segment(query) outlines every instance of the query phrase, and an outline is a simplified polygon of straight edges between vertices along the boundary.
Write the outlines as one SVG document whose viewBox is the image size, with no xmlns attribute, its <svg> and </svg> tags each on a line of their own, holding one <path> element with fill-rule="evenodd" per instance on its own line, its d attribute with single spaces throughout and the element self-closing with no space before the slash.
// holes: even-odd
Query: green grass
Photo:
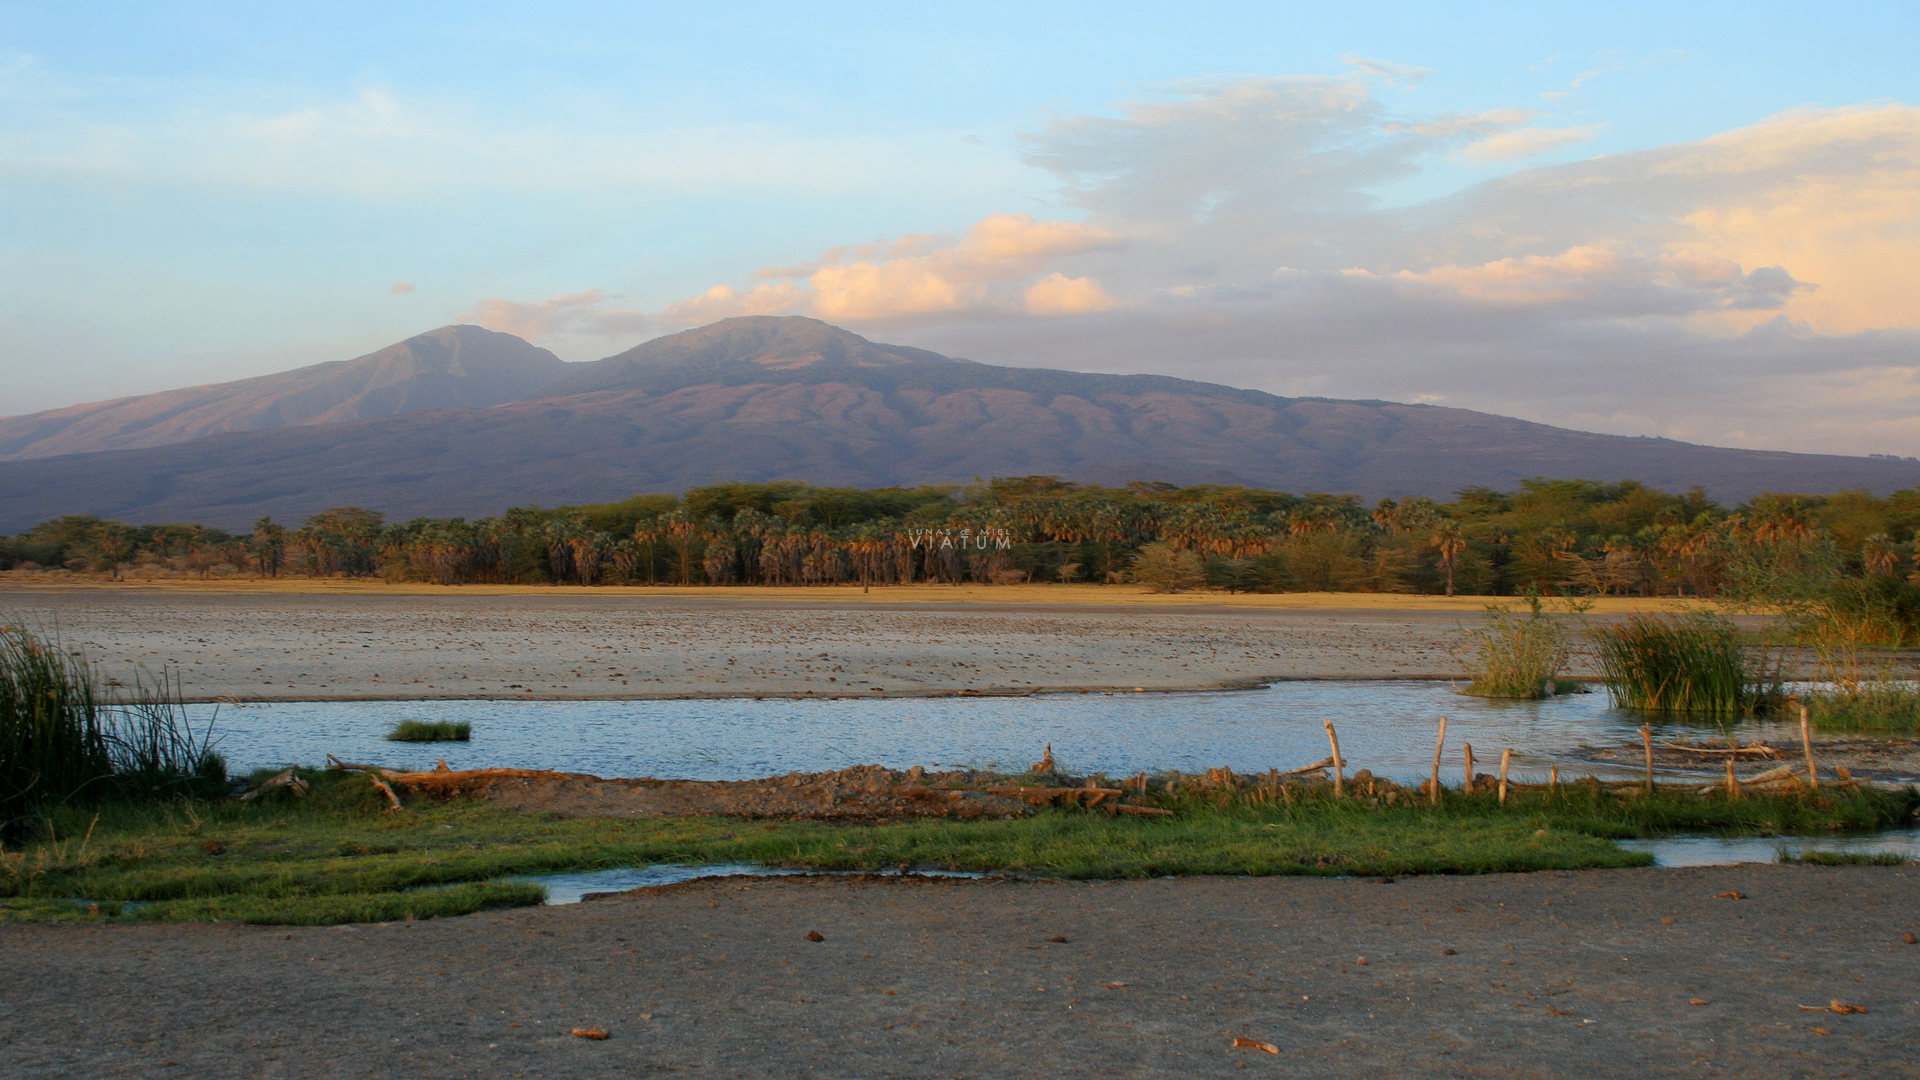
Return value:
<svg viewBox="0 0 1920 1080">
<path fill-rule="evenodd" d="M 1810 721 L 1820 730 L 1920 733 L 1920 685 L 1904 680 L 1862 681 L 1850 687 L 1821 688 L 1803 692 L 1799 695 L 1808 709 Z"/>
<path fill-rule="evenodd" d="M 1174 874 L 1353 874 L 1470 873 L 1647 865 L 1648 857 L 1620 849 L 1611 839 L 1686 830 L 1776 834 L 1870 828 L 1909 819 L 1920 795 L 1865 791 L 1857 796 L 1707 799 L 1671 792 L 1625 799 L 1594 784 L 1515 791 L 1503 808 L 1491 796 L 1448 793 L 1437 808 L 1401 800 L 1388 807 L 1304 790 L 1289 806 L 1253 790 L 1201 792 L 1164 800 L 1171 817 L 1135 818 L 1064 809 L 1006 821 L 925 820 L 875 826 L 731 819 L 561 819 L 466 801 L 413 803 L 402 813 L 384 813 L 380 796 L 358 774 L 312 772 L 313 793 L 303 800 L 281 792 L 260 800 L 109 806 L 93 816 L 68 811 L 48 819 L 45 838 L 0 853 L 0 920 L 90 919 L 217 919 L 312 924 L 433 917 L 539 901 L 538 890 L 497 881 L 512 876 L 666 863 L 740 862 L 827 870 L 875 870 L 901 866 L 1081 878 L 1141 877 Z"/>
<path fill-rule="evenodd" d="M 1465 692 L 1476 696 L 1528 700 L 1546 697 L 1551 686 L 1558 692 L 1560 670 L 1566 665 L 1570 650 L 1567 632 L 1561 624 L 1537 611 L 1524 618 L 1499 609 L 1488 609 L 1484 626 L 1470 634 L 1479 649 L 1473 676 Z"/>
<path fill-rule="evenodd" d="M 384 737 L 389 741 L 421 743 L 451 741 L 469 741 L 471 737 L 471 724 L 466 722 L 403 720 Z"/>
<path fill-rule="evenodd" d="M 1732 719 L 1752 714 L 1779 700 L 1778 682 L 1752 669 L 1736 628 L 1724 618 L 1706 613 L 1679 617 L 1637 615 L 1619 624 L 1596 627 L 1591 631 L 1609 692 L 1617 705 L 1656 712 Z"/>
<path fill-rule="evenodd" d="M 1905 856 L 1895 853 L 1830 852 L 1814 850 L 1798 853 L 1780 852 L 1778 858 L 1780 863 L 1822 866 L 1905 866 L 1911 861 Z"/>
</svg>

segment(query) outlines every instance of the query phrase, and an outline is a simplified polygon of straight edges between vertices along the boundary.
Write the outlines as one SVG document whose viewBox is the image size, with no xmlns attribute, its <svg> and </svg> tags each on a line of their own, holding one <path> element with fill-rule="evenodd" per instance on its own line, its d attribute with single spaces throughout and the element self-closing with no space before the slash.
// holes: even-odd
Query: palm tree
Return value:
<svg viewBox="0 0 1920 1080">
<path fill-rule="evenodd" d="M 1437 525 L 1429 541 L 1439 555 L 1439 564 L 1445 576 L 1446 588 L 1445 595 L 1452 598 L 1455 594 L 1455 572 L 1459 555 L 1466 549 L 1467 541 L 1461 534 L 1457 524 L 1450 520 Z"/>
</svg>

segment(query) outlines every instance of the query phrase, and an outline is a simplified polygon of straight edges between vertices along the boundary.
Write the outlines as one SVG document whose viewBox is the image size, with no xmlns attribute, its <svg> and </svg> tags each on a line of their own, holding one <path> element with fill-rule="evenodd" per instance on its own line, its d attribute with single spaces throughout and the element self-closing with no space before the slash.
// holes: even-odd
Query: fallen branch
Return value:
<svg viewBox="0 0 1920 1080">
<path fill-rule="evenodd" d="M 309 792 L 310 786 L 306 781 L 298 777 L 294 768 L 289 768 L 268 779 L 255 788 L 239 796 L 241 801 L 252 801 L 272 789 L 285 786 L 296 795 L 303 796 Z"/>
<path fill-rule="evenodd" d="M 1780 754 L 1777 749 L 1763 743 L 1751 744 L 1728 748 L 1700 747 L 1666 741 L 1662 741 L 1659 745 L 1664 748 L 1693 754 L 1717 756 L 1754 756 L 1777 760 Z"/>
<path fill-rule="evenodd" d="M 330 753 L 327 756 L 328 764 L 327 768 L 331 771 L 359 771 L 389 777 L 401 775 L 392 770 L 379 766 L 368 764 L 345 762 Z"/>
<path fill-rule="evenodd" d="M 1317 772 L 1323 772 L 1334 765 L 1334 758 L 1328 757 L 1316 763 L 1281 773 L 1282 776 L 1297 776 Z"/>
<path fill-rule="evenodd" d="M 397 794 L 388 782 L 387 778 L 395 778 L 402 775 L 378 766 L 345 762 L 330 753 L 327 755 L 329 771 L 359 771 L 365 773 L 376 788 L 383 792 L 390 804 L 390 808 L 395 811 L 403 810 L 403 806 Z"/>
</svg>

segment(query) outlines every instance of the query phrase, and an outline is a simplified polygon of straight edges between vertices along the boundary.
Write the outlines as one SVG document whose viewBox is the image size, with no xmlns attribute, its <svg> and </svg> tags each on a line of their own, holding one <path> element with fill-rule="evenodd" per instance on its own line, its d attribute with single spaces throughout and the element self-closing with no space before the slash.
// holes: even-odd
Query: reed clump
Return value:
<svg viewBox="0 0 1920 1080">
<path fill-rule="evenodd" d="M 50 807 L 116 797 L 139 798 L 217 793 L 225 784 L 225 763 L 212 748 L 211 725 L 196 732 L 180 703 L 177 683 L 164 679 L 156 686 L 137 686 L 132 701 L 115 701 L 102 694 L 97 676 L 83 655 L 17 626 L 0 626 L 0 835 L 16 835 Z"/>
<path fill-rule="evenodd" d="M 422 743 L 439 742 L 465 742 L 471 740 L 471 724 L 467 722 L 403 720 L 384 737 L 389 741 Z"/>
<path fill-rule="evenodd" d="M 1707 613 L 1680 617 L 1637 615 L 1620 623 L 1593 628 L 1592 634 L 1609 693 L 1617 705 L 1656 712 L 1723 718 L 1744 716 L 1767 711 L 1782 699 L 1778 677 L 1755 669 L 1742 645 L 1736 628 L 1725 618 Z"/>
<path fill-rule="evenodd" d="M 1471 634 L 1479 652 L 1472 680 L 1464 692 L 1476 696 L 1528 700 L 1554 695 L 1565 684 L 1558 678 L 1570 655 L 1570 640 L 1566 628 L 1558 621 L 1543 614 L 1536 599 L 1532 612 L 1523 617 L 1499 608 L 1488 608 L 1485 624 Z"/>
<path fill-rule="evenodd" d="M 1804 690 L 1799 695 L 1815 727 L 1826 730 L 1889 732 L 1920 732 L 1920 683 L 1904 679 L 1876 679 Z"/>
</svg>

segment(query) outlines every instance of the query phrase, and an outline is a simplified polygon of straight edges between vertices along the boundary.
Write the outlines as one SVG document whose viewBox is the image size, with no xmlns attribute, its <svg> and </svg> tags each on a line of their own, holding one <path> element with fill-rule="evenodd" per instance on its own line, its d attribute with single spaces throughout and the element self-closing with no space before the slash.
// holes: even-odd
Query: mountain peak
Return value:
<svg viewBox="0 0 1920 1080">
<path fill-rule="evenodd" d="M 741 316 L 657 338 L 600 361 L 578 365 L 545 393 L 559 395 L 607 390 L 658 389 L 664 381 L 678 383 L 690 378 L 733 382 L 758 379 L 773 371 L 809 378 L 852 371 L 963 363 L 930 351 L 873 342 L 850 331 L 812 318 L 797 316 Z"/>
<path fill-rule="evenodd" d="M 106 450 L 155 447 L 225 433 L 363 420 L 425 409 L 489 406 L 517 400 L 559 376 L 567 366 L 551 353 L 514 336 L 460 323 L 429 331 L 351 360 L 329 361 L 271 375 L 81 405 L 0 420 L 0 461 Z"/>
</svg>

